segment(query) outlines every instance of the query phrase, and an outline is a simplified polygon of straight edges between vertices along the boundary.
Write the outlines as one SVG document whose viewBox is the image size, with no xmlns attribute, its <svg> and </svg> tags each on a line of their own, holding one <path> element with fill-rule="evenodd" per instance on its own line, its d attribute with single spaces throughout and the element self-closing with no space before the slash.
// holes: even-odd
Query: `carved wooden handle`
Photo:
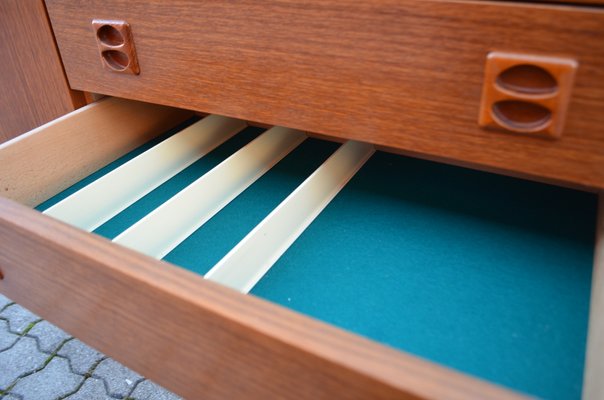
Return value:
<svg viewBox="0 0 604 400">
<path fill-rule="evenodd" d="M 558 139 L 562 134 L 575 73 L 578 63 L 572 59 L 497 52 L 491 52 L 487 57 L 479 121 L 480 126 L 512 132 L 536 135 Z"/>
<path fill-rule="evenodd" d="M 96 35 L 96 39 L 99 49 L 102 63 L 105 68 L 115 72 L 139 75 L 140 71 L 129 23 L 124 21 L 108 20 L 100 20 L 96 19 L 91 22 Z"/>
</svg>

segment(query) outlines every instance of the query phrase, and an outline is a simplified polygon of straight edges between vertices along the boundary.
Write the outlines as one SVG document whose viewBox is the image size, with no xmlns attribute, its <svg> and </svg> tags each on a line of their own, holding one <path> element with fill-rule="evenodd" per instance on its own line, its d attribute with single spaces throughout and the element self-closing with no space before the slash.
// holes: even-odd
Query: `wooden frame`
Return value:
<svg viewBox="0 0 604 400">
<path fill-rule="evenodd" d="M 5 198 L 0 198 L 0 275 L 0 292 L 93 346 L 186 398 L 334 398 L 477 398 L 516 398 L 520 396 L 510 391 L 378 344 L 251 296 L 246 296 L 167 263 L 155 260 L 65 224 Z M 51 196 L 62 188 L 53 177 L 72 177 L 82 166 L 82 159 L 64 151 L 71 140 L 79 143 L 83 132 L 92 137 L 101 137 L 107 126 L 98 119 L 123 114 L 115 109 L 139 110 L 131 122 L 120 120 L 123 133 L 135 141 L 140 138 L 140 117 L 164 113 L 165 122 L 155 121 L 154 128 L 178 121 L 184 114 L 150 105 L 115 99 L 109 99 L 38 129 L 24 137 L 0 148 L 0 159 L 13 156 L 0 172 L 0 184 L 21 174 L 27 182 L 8 194 L 25 201 Z M 28 163 L 43 168 L 43 161 L 27 156 L 26 147 L 51 164 L 43 182 L 31 170 L 28 175 L 20 173 Z M 110 146 L 102 150 L 92 150 L 86 155 L 95 161 L 108 151 L 113 159 L 129 149 Z M 64 135 L 56 136 L 59 124 L 66 128 Z"/>
<path fill-rule="evenodd" d="M 44 0 L 5 0 L 0 3 L 0 53 L 3 61 L 0 67 L 0 129 L 0 143 L 11 139 L 40 125 L 83 106 L 88 102 L 85 94 L 71 89 L 67 81 L 45 6 Z"/>
</svg>

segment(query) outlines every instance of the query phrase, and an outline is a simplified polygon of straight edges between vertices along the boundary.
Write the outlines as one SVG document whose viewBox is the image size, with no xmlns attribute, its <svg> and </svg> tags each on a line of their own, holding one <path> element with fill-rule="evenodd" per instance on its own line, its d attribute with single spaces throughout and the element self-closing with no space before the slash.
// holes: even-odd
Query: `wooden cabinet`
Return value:
<svg viewBox="0 0 604 400">
<path fill-rule="evenodd" d="M 83 93 L 70 89 L 65 76 L 43 0 L 7 0 L 0 3 L 0 52 L 3 56 L 3 61 L 0 66 L 0 136 L 0 142 L 10 139 L 86 104 Z"/>
<path fill-rule="evenodd" d="M 602 395 L 602 309 L 604 146 L 602 119 L 604 59 L 599 49 L 604 26 L 604 12 L 597 6 L 458 1 L 289 2 L 93 1 L 86 4 L 61 0 L 46 0 L 70 88 L 110 95 L 0 147 L 0 250 L 0 291 L 77 337 L 186 398 L 516 398 L 524 395 L 597 398 Z M 487 56 L 494 51 L 527 57 L 527 64 L 505 75 L 497 90 L 535 84 L 534 59 L 553 71 L 553 95 L 563 88 L 551 60 L 572 60 L 574 71 L 564 129 L 558 138 L 481 128 L 478 122 Z M 233 280 L 215 269 L 227 266 L 261 281 L 249 296 L 231 288 Z M 135 251 L 125 232 L 142 243 L 170 242 L 162 249 Z M 125 40 L 135 44 L 124 59 L 100 52 L 119 51 Z M 75 213 L 98 215 L 94 223 L 76 223 Z M 95 20 L 130 30 L 121 38 Z M 137 57 L 138 70 L 127 71 L 130 57 Z M 211 224 L 213 230 L 196 235 Z"/>
</svg>

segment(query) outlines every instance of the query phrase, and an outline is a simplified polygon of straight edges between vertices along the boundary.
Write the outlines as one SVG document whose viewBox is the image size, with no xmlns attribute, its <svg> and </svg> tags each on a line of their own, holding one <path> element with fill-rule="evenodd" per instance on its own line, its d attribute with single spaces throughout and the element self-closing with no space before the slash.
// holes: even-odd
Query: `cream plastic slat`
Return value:
<svg viewBox="0 0 604 400">
<path fill-rule="evenodd" d="M 246 293 L 257 283 L 279 258 L 329 203 L 370 157 L 375 152 L 372 145 L 350 141 L 344 144 L 322 165 L 293 192 L 220 261 L 204 276 L 207 278 Z"/>
<path fill-rule="evenodd" d="M 591 296 L 587 347 L 582 398 L 585 400 L 591 400 L 604 399 L 604 355 L 604 246 L 604 192 L 599 193 L 599 207 L 597 220 L 595 249 Z"/>
<path fill-rule="evenodd" d="M 302 132 L 280 127 L 274 127 L 264 133 L 204 175 L 114 239 L 115 242 L 157 258 L 162 258 L 207 221 L 307 138 Z"/>
<path fill-rule="evenodd" d="M 142 197 L 190 165 L 246 127 L 246 123 L 235 119 L 214 115 L 210 115 L 165 140 L 44 211 L 44 213 L 88 231 L 92 231 Z"/>
</svg>

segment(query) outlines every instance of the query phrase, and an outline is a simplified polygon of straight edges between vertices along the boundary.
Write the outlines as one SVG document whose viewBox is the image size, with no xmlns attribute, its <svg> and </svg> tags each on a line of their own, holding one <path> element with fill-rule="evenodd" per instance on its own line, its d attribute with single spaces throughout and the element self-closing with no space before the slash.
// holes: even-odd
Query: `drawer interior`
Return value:
<svg viewBox="0 0 604 400">
<path fill-rule="evenodd" d="M 385 344 L 529 394 L 549 398 L 579 398 L 581 391 L 590 297 L 597 196 L 593 194 L 384 153 L 376 152 L 251 290 L 253 294 Z M 162 258 L 199 274 L 205 274 L 339 148 L 340 144 L 308 138 Z M 98 227 L 93 231 L 112 239 L 262 134 L 264 129 L 247 127 Z M 192 119 L 94 173 L 37 207 L 41 211 L 49 208 L 196 121 Z"/>
</svg>

